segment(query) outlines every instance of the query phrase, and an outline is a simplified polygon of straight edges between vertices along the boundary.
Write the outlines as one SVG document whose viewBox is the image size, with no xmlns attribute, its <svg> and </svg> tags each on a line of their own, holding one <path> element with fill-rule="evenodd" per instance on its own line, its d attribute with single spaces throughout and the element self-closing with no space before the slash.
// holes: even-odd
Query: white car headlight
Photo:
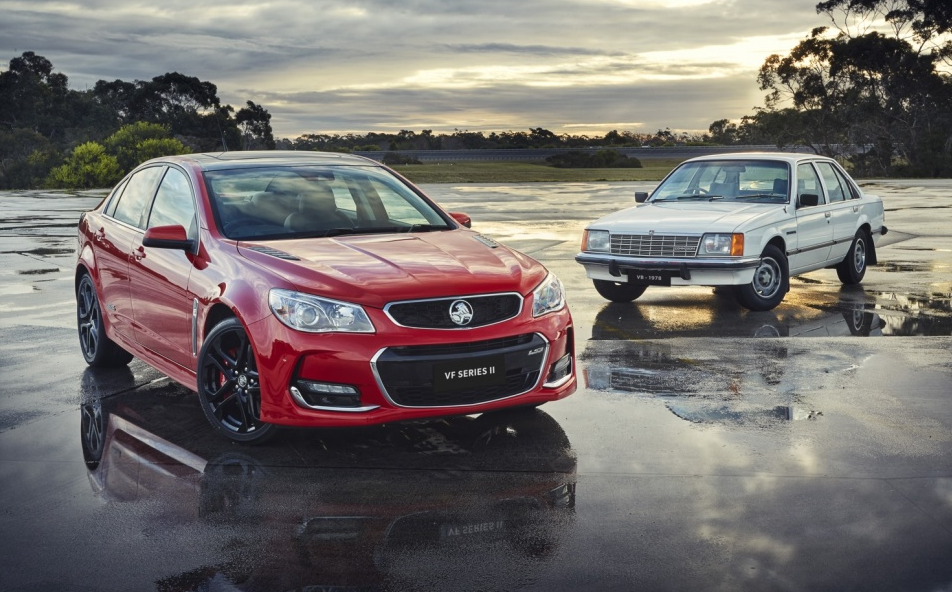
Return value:
<svg viewBox="0 0 952 592">
<path fill-rule="evenodd" d="M 533 300 L 532 311 L 533 317 L 538 317 L 542 315 L 560 310 L 565 307 L 565 298 L 563 285 L 557 277 L 553 274 L 549 273 L 544 280 L 533 292 Z"/>
<path fill-rule="evenodd" d="M 606 252 L 610 252 L 610 233 L 606 230 L 585 230 L 583 237 L 582 251 Z"/>
<path fill-rule="evenodd" d="M 372 333 L 376 330 L 363 308 L 359 305 L 322 298 L 294 291 L 273 288 L 269 293 L 269 304 L 272 311 L 281 322 L 294 329 L 307 332 L 347 332 Z"/>
<path fill-rule="evenodd" d="M 698 256 L 742 256 L 744 248 L 744 235 L 741 233 L 705 234 L 701 239 L 698 251 Z"/>
</svg>

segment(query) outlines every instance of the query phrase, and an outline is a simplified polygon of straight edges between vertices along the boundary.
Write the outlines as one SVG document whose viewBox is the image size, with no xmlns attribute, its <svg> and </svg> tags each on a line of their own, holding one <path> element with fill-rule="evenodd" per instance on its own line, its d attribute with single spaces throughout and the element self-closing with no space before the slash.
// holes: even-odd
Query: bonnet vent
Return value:
<svg viewBox="0 0 952 592">
<path fill-rule="evenodd" d="M 257 245 L 248 247 L 248 249 L 254 251 L 275 257 L 281 259 L 293 261 L 298 261 L 300 258 L 276 249 L 264 246 Z"/>
</svg>

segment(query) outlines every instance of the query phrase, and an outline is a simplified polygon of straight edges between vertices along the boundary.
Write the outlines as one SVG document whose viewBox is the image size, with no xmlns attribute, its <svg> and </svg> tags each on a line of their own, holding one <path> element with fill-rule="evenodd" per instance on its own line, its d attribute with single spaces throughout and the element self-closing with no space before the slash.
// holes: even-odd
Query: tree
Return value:
<svg viewBox="0 0 952 592">
<path fill-rule="evenodd" d="M 171 138 L 168 128 L 162 125 L 143 122 L 121 126 L 119 130 L 104 140 L 103 145 L 107 153 L 114 156 L 123 174 L 130 171 L 141 163 L 155 157 L 187 153 L 188 149 L 178 140 Z"/>
<path fill-rule="evenodd" d="M 9 131 L 0 127 L 0 189 L 34 188 L 40 184 L 52 167 L 60 160 L 60 156 L 48 139 L 42 135 L 27 129 L 14 129 Z"/>
<path fill-rule="evenodd" d="M 52 63 L 44 57 L 29 51 L 10 61 L 8 70 L 0 73 L 0 124 L 10 129 L 29 129 L 50 139 L 62 133 L 68 122 L 68 109 L 67 104 L 70 98 L 68 87 L 68 79 L 64 74 L 54 73 Z"/>
<path fill-rule="evenodd" d="M 818 27 L 787 56 L 771 55 L 761 68 L 758 80 L 762 89 L 768 91 L 765 112 L 757 115 L 766 120 L 768 114 L 779 113 L 782 119 L 799 127 L 793 135 L 822 154 L 851 156 L 864 174 L 886 174 L 900 170 L 913 174 L 937 175 L 952 171 L 952 83 L 939 67 L 952 58 L 952 42 L 946 34 L 952 30 L 952 15 L 947 3 L 936 0 L 828 0 L 817 5 L 818 12 L 829 16 L 834 28 Z M 877 23 L 886 22 L 890 29 L 885 32 L 874 29 Z"/>
<path fill-rule="evenodd" d="M 53 188 L 87 189 L 107 187 L 113 185 L 121 179 L 123 174 L 118 162 L 114 156 L 108 154 L 103 146 L 94 142 L 88 142 L 76 147 L 66 159 L 63 165 L 53 168 L 47 177 L 45 183 L 46 187 Z"/>
<path fill-rule="evenodd" d="M 155 77 L 148 81 L 137 80 L 132 83 L 116 80 L 112 82 L 97 81 L 93 93 L 99 103 L 114 112 L 118 124 L 131 124 L 140 121 L 168 126 L 172 135 L 178 136 L 192 149 L 198 151 L 222 150 L 229 146 L 236 147 L 240 144 L 241 135 L 233 117 L 234 109 L 228 105 L 222 105 L 217 95 L 217 87 L 212 83 L 176 72 L 172 72 Z"/>
<path fill-rule="evenodd" d="M 275 143 L 270 122 L 271 116 L 267 110 L 250 100 L 246 102 L 246 107 L 241 109 L 236 113 L 235 120 L 241 132 L 243 150 L 267 149 L 272 151 L 275 147 Z"/>
<path fill-rule="evenodd" d="M 709 127 L 710 141 L 716 144 L 730 145 L 738 143 L 738 134 L 739 132 L 737 124 L 731 122 L 727 119 L 721 119 L 711 123 Z"/>
</svg>

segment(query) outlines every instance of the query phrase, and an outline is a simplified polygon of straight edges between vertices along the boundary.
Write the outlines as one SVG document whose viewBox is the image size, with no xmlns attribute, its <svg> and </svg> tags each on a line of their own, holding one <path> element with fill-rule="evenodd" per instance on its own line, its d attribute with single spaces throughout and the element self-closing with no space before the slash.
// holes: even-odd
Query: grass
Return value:
<svg viewBox="0 0 952 592">
<path fill-rule="evenodd" d="M 399 165 L 392 167 L 415 183 L 516 183 L 539 182 L 600 182 L 623 181 L 659 181 L 673 168 L 680 163 L 681 159 L 652 159 L 643 161 L 644 168 L 560 169 L 544 165 L 524 162 L 496 162 L 474 161 L 432 163 L 413 165 Z"/>
</svg>

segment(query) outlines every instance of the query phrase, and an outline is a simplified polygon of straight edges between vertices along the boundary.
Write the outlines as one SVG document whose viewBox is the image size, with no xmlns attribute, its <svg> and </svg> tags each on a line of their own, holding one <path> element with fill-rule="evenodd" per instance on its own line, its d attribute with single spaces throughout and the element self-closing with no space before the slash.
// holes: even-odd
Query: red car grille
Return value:
<svg viewBox="0 0 952 592">
<path fill-rule="evenodd" d="M 397 324 L 408 327 L 420 328 L 453 329 L 479 327 L 501 322 L 517 316 L 522 308 L 522 297 L 515 293 L 480 296 L 475 296 L 392 303 L 385 308 L 386 312 Z M 463 326 L 454 323 L 450 316 L 451 308 L 454 303 L 463 300 L 471 306 L 473 316 L 470 322 Z"/>
<path fill-rule="evenodd" d="M 406 407 L 439 407 L 477 404 L 501 399 L 527 392 L 536 386 L 539 382 L 548 349 L 546 341 L 536 333 L 514 337 L 477 342 L 431 346 L 411 346 L 385 349 L 375 360 L 375 369 L 380 383 L 389 399 L 398 405 Z M 485 356 L 503 356 L 505 363 L 505 380 L 497 385 L 447 391 L 440 391 L 434 388 L 434 367 L 439 364 Z"/>
</svg>

